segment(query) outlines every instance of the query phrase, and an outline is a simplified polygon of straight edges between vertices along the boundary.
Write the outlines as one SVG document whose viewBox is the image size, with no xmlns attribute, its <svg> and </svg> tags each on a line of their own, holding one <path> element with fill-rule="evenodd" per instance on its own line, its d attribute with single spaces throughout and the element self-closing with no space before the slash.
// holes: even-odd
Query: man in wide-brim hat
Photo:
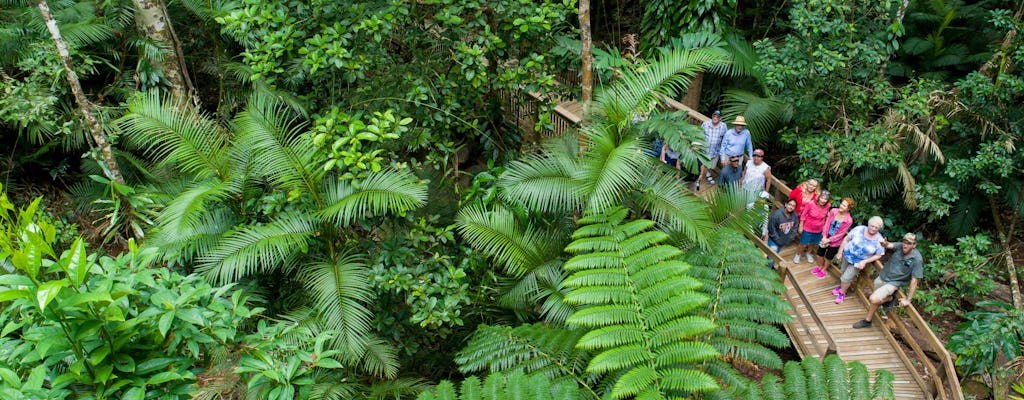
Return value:
<svg viewBox="0 0 1024 400">
<path fill-rule="evenodd" d="M 745 164 L 746 160 L 752 158 L 753 148 L 750 132 L 746 128 L 746 124 L 744 116 L 738 116 L 732 123 L 733 127 L 727 130 L 723 137 L 719 153 L 722 166 L 727 165 L 729 159 L 734 156 L 745 156 L 745 159 L 741 161 L 741 165 Z"/>
</svg>

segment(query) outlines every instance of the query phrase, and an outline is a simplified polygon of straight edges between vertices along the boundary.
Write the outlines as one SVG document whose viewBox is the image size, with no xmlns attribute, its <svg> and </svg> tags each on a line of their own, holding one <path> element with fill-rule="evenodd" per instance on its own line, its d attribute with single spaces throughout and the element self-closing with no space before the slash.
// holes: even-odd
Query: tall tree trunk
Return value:
<svg viewBox="0 0 1024 400">
<path fill-rule="evenodd" d="M 85 96 L 72 63 L 67 46 L 62 37 L 56 21 L 51 13 L 46 0 L 38 0 L 38 5 L 47 27 L 54 41 L 65 71 L 67 80 L 94 142 L 95 148 L 99 150 L 101 160 L 105 164 L 108 178 L 120 184 L 125 183 L 118 164 L 113 154 L 112 148 L 92 111 L 92 105 Z"/>
<path fill-rule="evenodd" d="M 592 41 L 590 17 L 590 0 L 579 0 L 579 19 L 581 35 L 581 43 L 582 63 L 581 78 L 582 94 L 581 98 L 583 113 L 582 117 L 585 124 L 593 96 L 593 68 Z M 581 150 L 585 148 L 586 137 L 581 129 L 579 135 L 579 147 Z"/>
<path fill-rule="evenodd" d="M 135 7 L 136 28 L 141 35 L 155 42 L 162 44 L 168 51 L 162 58 L 149 60 L 153 66 L 160 70 L 169 84 L 171 93 L 178 101 L 188 100 L 193 103 L 197 101 L 194 88 L 189 78 L 179 42 L 174 31 L 163 0 L 132 0 Z"/>
</svg>

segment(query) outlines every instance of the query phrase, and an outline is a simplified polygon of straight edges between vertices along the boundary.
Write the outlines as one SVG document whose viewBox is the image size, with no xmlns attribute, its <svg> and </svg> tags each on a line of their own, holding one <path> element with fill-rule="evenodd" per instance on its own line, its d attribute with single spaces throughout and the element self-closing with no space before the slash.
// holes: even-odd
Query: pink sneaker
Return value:
<svg viewBox="0 0 1024 400">
<path fill-rule="evenodd" d="M 820 276 L 821 271 L 820 267 L 816 267 L 811 270 L 811 272 L 812 274 Z"/>
<path fill-rule="evenodd" d="M 841 286 L 837 286 L 837 287 L 833 289 L 832 294 L 838 296 L 841 292 Z"/>
<path fill-rule="evenodd" d="M 819 270 L 819 272 L 817 274 L 817 278 L 819 279 L 823 279 L 828 275 L 826 271 L 824 270 Z"/>
<path fill-rule="evenodd" d="M 835 301 L 836 304 L 841 304 L 844 302 L 845 298 L 845 294 L 840 292 L 837 296 L 837 297 Z"/>
</svg>

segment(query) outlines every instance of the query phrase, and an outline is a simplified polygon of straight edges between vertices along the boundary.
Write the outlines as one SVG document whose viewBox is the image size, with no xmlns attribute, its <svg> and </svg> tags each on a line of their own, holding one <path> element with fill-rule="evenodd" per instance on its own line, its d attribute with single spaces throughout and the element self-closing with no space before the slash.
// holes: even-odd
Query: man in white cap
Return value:
<svg viewBox="0 0 1024 400">
<path fill-rule="evenodd" d="M 903 236 L 900 251 L 896 251 L 886 263 L 874 281 L 874 291 L 869 298 L 869 305 L 866 317 L 852 326 L 857 329 L 866 328 L 872 326 L 872 317 L 879 306 L 885 303 L 884 309 L 890 309 L 894 304 L 895 299 L 894 295 L 897 290 L 909 282 L 909 288 L 905 298 L 899 300 L 899 306 L 909 306 L 920 279 L 923 279 L 923 258 L 921 254 L 916 248 L 917 237 L 915 233 L 908 233 Z M 897 245 L 883 240 L 883 245 L 888 249 L 892 249 Z"/>
<path fill-rule="evenodd" d="M 746 124 L 743 116 L 738 116 L 733 123 L 733 128 L 727 130 L 723 137 L 719 152 L 722 166 L 726 165 L 732 156 L 746 156 L 746 159 L 740 161 L 742 166 L 746 160 L 752 158 L 753 149 L 750 132 L 745 128 Z"/>
<path fill-rule="evenodd" d="M 701 126 L 704 132 L 707 148 L 707 154 L 709 158 L 711 166 L 707 166 L 702 163 L 700 167 L 700 173 L 697 180 L 697 188 L 699 191 L 700 177 L 706 177 L 707 182 L 713 185 L 716 182 L 712 176 L 711 171 L 718 162 L 721 142 L 724 135 L 728 128 L 726 124 L 721 121 L 722 117 L 721 111 L 715 110 L 712 114 L 711 119 L 702 123 Z"/>
</svg>

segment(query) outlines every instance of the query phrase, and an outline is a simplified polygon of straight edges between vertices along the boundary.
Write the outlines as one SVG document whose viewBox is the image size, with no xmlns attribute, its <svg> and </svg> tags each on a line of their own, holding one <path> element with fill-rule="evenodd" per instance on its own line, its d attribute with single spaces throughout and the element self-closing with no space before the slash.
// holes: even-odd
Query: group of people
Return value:
<svg viewBox="0 0 1024 400">
<path fill-rule="evenodd" d="M 878 216 L 871 217 L 866 225 L 855 226 L 851 213 L 856 203 L 852 198 L 846 197 L 841 200 L 838 207 L 831 207 L 829 191 L 821 189 L 819 181 L 812 179 L 800 184 L 791 191 L 785 205 L 772 213 L 768 220 L 766 238 L 769 247 L 776 252 L 794 241 L 798 234 L 797 251 L 792 262 L 799 264 L 804 260 L 816 265 L 810 272 L 820 279 L 826 278 L 829 263 L 834 259 L 839 261 L 840 272 L 839 285 L 832 290 L 836 304 L 843 304 L 851 285 L 861 271 L 868 265 L 883 257 L 887 249 L 894 250 L 898 245 L 888 241 L 880 232 L 884 225 L 883 219 Z M 864 319 L 854 324 L 854 328 L 870 328 L 875 311 L 881 306 L 886 310 L 896 305 L 894 294 L 899 288 L 909 284 L 907 296 L 899 301 L 900 306 L 908 306 L 915 293 L 919 280 L 923 278 L 923 258 L 916 248 L 917 238 L 916 233 L 907 233 L 902 238 L 899 251 L 894 251 L 874 281 L 874 292 L 870 295 L 868 312 Z"/>
<path fill-rule="evenodd" d="M 743 116 L 736 117 L 731 128 L 723 121 L 721 111 L 715 110 L 710 119 L 702 123 L 706 145 L 706 153 L 712 165 L 701 164 L 699 174 L 696 180 L 696 190 L 700 190 L 701 179 L 713 185 L 717 182 L 711 173 L 720 166 L 719 178 L 721 186 L 740 185 L 747 190 L 768 191 L 771 185 L 771 168 L 764 160 L 764 149 L 753 149 L 750 131 L 746 129 L 746 122 Z M 679 154 L 666 144 L 662 144 L 660 159 L 670 165 L 680 168 L 678 159 Z"/>
<path fill-rule="evenodd" d="M 880 232 L 884 224 L 880 216 L 871 217 L 866 225 L 855 226 L 851 212 L 856 204 L 851 197 L 842 198 L 837 207 L 832 206 L 830 193 L 822 188 L 818 180 L 810 179 L 800 184 L 790 192 L 787 203 L 769 215 L 763 235 L 769 247 L 776 253 L 799 237 L 794 263 L 808 262 L 816 265 L 811 271 L 818 279 L 826 279 L 828 266 L 834 260 L 838 260 L 840 269 L 839 285 L 832 290 L 836 304 L 842 304 L 853 281 L 866 266 L 883 257 L 886 249 L 893 250 L 898 245 L 888 241 Z M 707 146 L 706 152 L 713 165 L 702 165 L 695 184 L 698 191 L 702 179 L 713 186 L 716 182 L 711 172 L 721 166 L 718 176 L 720 186 L 738 185 L 746 190 L 759 191 L 766 196 L 772 185 L 771 168 L 764 160 L 764 149 L 754 149 L 744 116 L 737 116 L 730 129 L 722 119 L 722 113 L 716 110 L 702 125 Z M 864 319 L 854 324 L 854 328 L 871 327 L 874 313 L 882 305 L 886 310 L 896 305 L 894 293 L 901 287 L 909 285 L 907 297 L 899 300 L 901 306 L 908 306 L 923 275 L 923 258 L 916 248 L 917 238 L 915 233 L 908 233 L 902 237 L 899 251 L 894 251 L 874 281 L 874 291 L 869 298 L 870 303 L 868 313 Z M 680 169 L 679 154 L 666 143 L 661 143 L 659 159 Z"/>
</svg>

